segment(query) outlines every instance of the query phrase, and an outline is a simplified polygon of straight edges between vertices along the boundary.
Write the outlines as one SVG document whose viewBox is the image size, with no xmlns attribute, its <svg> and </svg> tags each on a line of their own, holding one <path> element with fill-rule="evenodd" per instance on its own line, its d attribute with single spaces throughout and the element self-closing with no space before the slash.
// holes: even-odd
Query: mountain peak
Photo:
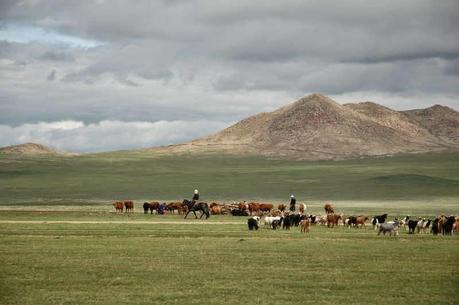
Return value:
<svg viewBox="0 0 459 305">
<path fill-rule="evenodd" d="M 41 144 L 30 142 L 22 144 L 9 146 L 0 148 L 1 153 L 9 154 L 26 155 L 59 155 L 70 154 L 65 152 L 59 151 Z"/>
<path fill-rule="evenodd" d="M 459 150 L 459 126 L 454 115 L 438 115 L 426 116 L 397 111 L 373 102 L 341 105 L 323 94 L 314 93 L 269 113 L 261 113 L 245 119 L 215 134 L 181 145 L 177 145 L 162 149 L 168 152 L 200 152 L 227 153 L 239 155 L 259 155 L 278 158 L 319 160 L 324 159 L 361 158 L 361 156 L 392 155 L 398 153 L 437 151 L 448 149 Z M 433 112 L 449 110 L 442 106 L 433 106 Z M 443 117 L 452 117 L 447 122 L 437 123 Z"/>
</svg>

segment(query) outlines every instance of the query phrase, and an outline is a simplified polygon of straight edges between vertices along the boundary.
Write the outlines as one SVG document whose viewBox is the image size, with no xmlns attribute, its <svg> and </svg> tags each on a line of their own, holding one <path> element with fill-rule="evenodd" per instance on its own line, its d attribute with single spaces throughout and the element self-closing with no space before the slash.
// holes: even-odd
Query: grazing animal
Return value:
<svg viewBox="0 0 459 305">
<path fill-rule="evenodd" d="M 249 216 L 249 213 L 245 210 L 236 209 L 232 209 L 230 212 L 232 216 Z"/>
<path fill-rule="evenodd" d="M 328 214 L 332 214 L 334 213 L 334 209 L 332 205 L 330 203 L 326 203 L 324 207 L 324 209 L 327 215 Z"/>
<path fill-rule="evenodd" d="M 126 213 L 133 213 L 134 211 L 134 202 L 129 200 L 128 201 L 124 201 L 124 204 Z"/>
<path fill-rule="evenodd" d="M 438 217 L 434 219 L 432 223 L 431 230 L 432 234 L 434 235 L 438 235 L 441 231 L 439 227 L 439 222 L 440 218 Z"/>
<path fill-rule="evenodd" d="M 301 220 L 300 225 L 300 232 L 305 233 L 309 233 L 310 229 L 310 222 L 308 218 L 304 218 L 306 219 Z"/>
<path fill-rule="evenodd" d="M 150 210 L 150 214 L 153 214 L 153 210 L 154 212 L 155 210 L 158 215 L 158 210 L 160 203 L 158 202 L 149 202 L 149 204 L 148 209 Z M 144 205 L 144 213 L 145 211 L 145 203 Z"/>
<path fill-rule="evenodd" d="M 309 218 L 310 224 L 316 224 L 318 220 L 318 216 L 314 215 L 309 215 L 308 220 Z"/>
<path fill-rule="evenodd" d="M 119 212 L 122 213 L 124 208 L 124 203 L 119 201 L 115 202 L 114 201 L 113 205 L 116 211 L 117 214 Z"/>
<path fill-rule="evenodd" d="M 349 216 L 348 218 L 348 222 L 347 224 L 349 228 L 352 227 L 357 227 L 357 217 L 355 216 Z"/>
<path fill-rule="evenodd" d="M 341 214 L 327 214 L 327 226 L 328 228 L 332 228 L 339 225 L 338 224 L 339 220 L 343 218 L 343 215 Z"/>
<path fill-rule="evenodd" d="M 281 217 L 279 216 L 266 216 L 263 218 L 263 222 L 265 226 L 267 226 L 271 227 L 273 222 L 276 221 L 278 221 L 280 225 Z"/>
<path fill-rule="evenodd" d="M 258 224 L 260 220 L 260 218 L 259 216 L 255 216 L 248 219 L 248 229 L 252 231 L 253 229 L 258 230 L 259 226 Z"/>
<path fill-rule="evenodd" d="M 426 220 L 424 217 L 423 219 L 419 221 L 416 227 L 417 233 L 426 233 L 426 230 L 430 227 L 431 223 L 431 220 Z"/>
<path fill-rule="evenodd" d="M 271 211 L 273 208 L 273 204 L 269 204 L 261 203 L 259 206 L 259 210 L 263 212 L 271 212 Z"/>
<path fill-rule="evenodd" d="M 407 233 L 412 234 L 414 234 L 414 232 L 416 228 L 419 221 L 420 220 L 415 220 L 409 219 L 408 222 L 408 226 L 409 232 Z"/>
<path fill-rule="evenodd" d="M 459 217 L 456 217 L 455 219 L 455 223 L 453 227 L 453 231 L 456 233 L 459 233 Z"/>
<path fill-rule="evenodd" d="M 388 216 L 388 214 L 384 214 L 382 215 L 378 215 L 373 217 L 372 222 L 373 228 L 376 230 L 379 225 L 386 222 L 386 220 Z"/>
<path fill-rule="evenodd" d="M 192 212 L 195 216 L 196 220 L 197 218 L 196 211 L 201 211 L 201 213 L 200 220 L 205 214 L 207 219 L 210 217 L 209 208 L 208 204 L 204 202 L 200 202 L 190 201 L 186 199 L 184 199 L 182 203 L 188 207 L 188 210 L 184 218 L 185 220 L 190 212 Z"/>
<path fill-rule="evenodd" d="M 443 225 L 443 229 L 442 234 L 445 235 L 452 235 L 452 233 L 453 227 L 456 221 L 455 216 L 448 216 L 446 220 Z"/>
<path fill-rule="evenodd" d="M 259 203 L 251 202 L 250 204 L 249 202 L 248 209 L 250 213 L 250 215 L 254 215 L 252 214 L 260 211 L 260 205 Z"/>
<path fill-rule="evenodd" d="M 370 220 L 369 219 L 368 217 L 360 215 L 356 219 L 356 224 L 355 222 L 356 227 L 361 227 L 366 228 L 366 221 Z"/>
<path fill-rule="evenodd" d="M 291 224 L 292 226 L 290 215 L 287 215 L 281 218 L 282 225 L 282 228 L 285 230 L 290 230 Z"/>
<path fill-rule="evenodd" d="M 379 227 L 378 236 L 382 233 L 381 232 L 385 235 L 388 231 L 390 236 L 392 236 L 393 233 L 395 237 L 397 235 L 398 235 L 399 222 L 397 221 L 393 222 L 395 223 L 381 223 Z"/>
<path fill-rule="evenodd" d="M 281 219 L 277 220 L 273 220 L 271 224 L 272 229 L 275 230 L 281 225 Z"/>
<path fill-rule="evenodd" d="M 282 212 L 284 212 L 286 208 L 286 205 L 284 204 L 279 204 L 278 206 L 278 210 Z"/>
<path fill-rule="evenodd" d="M 222 206 L 221 206 L 217 203 L 213 202 L 215 203 L 210 204 L 210 211 L 212 215 L 218 215 L 222 214 Z"/>
<path fill-rule="evenodd" d="M 147 214 L 149 209 L 149 203 L 148 202 L 144 202 L 143 206 L 144 212 L 144 214 Z"/>
<path fill-rule="evenodd" d="M 299 206 L 299 212 L 302 216 L 305 212 L 307 208 L 306 205 L 307 204 L 302 203 L 300 203 Z"/>
</svg>

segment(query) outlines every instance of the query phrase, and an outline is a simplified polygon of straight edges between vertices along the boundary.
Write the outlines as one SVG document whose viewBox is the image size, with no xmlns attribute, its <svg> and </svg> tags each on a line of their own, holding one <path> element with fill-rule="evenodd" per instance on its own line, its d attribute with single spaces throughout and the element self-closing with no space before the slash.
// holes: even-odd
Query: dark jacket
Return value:
<svg viewBox="0 0 459 305">
<path fill-rule="evenodd" d="M 193 199 L 192 197 L 192 201 L 198 201 L 199 199 L 199 194 L 194 194 Z"/>
</svg>

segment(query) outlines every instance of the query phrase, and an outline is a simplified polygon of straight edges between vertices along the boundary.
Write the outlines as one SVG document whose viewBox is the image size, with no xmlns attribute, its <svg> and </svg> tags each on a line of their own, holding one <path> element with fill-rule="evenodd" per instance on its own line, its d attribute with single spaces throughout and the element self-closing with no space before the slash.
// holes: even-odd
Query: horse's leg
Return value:
<svg viewBox="0 0 459 305">
<path fill-rule="evenodd" d="M 197 216 L 195 210 L 193 210 L 194 216 L 195 214 L 195 219 L 197 219 Z"/>
<path fill-rule="evenodd" d="M 189 209 L 185 215 L 184 219 L 186 219 L 188 215 L 190 212 L 190 211 Z"/>
</svg>

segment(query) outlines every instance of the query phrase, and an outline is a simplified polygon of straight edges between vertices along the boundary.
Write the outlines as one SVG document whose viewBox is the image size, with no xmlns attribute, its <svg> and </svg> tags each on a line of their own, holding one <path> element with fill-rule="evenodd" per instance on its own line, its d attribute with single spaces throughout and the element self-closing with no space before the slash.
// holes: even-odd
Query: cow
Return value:
<svg viewBox="0 0 459 305">
<path fill-rule="evenodd" d="M 258 230 L 259 227 L 258 222 L 260 221 L 260 217 L 259 216 L 255 216 L 248 219 L 248 229 L 252 231 L 253 229 Z"/>
<path fill-rule="evenodd" d="M 279 204 L 278 206 L 278 210 L 282 212 L 284 212 L 286 208 L 286 205 L 284 204 Z"/>
<path fill-rule="evenodd" d="M 269 204 L 261 203 L 259 206 L 259 210 L 263 212 L 271 212 L 271 211 L 273 208 L 273 204 Z"/>
<path fill-rule="evenodd" d="M 339 225 L 338 224 L 339 220 L 343 218 L 343 215 L 341 214 L 336 214 L 332 213 L 334 214 L 327 214 L 327 226 L 328 228 L 332 228 Z"/>
<path fill-rule="evenodd" d="M 221 206 L 217 203 L 213 203 L 208 207 L 210 207 L 210 211 L 212 215 L 218 215 L 222 214 L 222 206 Z"/>
<path fill-rule="evenodd" d="M 376 230 L 379 225 L 386 222 L 387 216 L 388 218 L 388 214 L 384 214 L 382 215 L 378 215 L 373 217 L 372 220 L 373 229 L 375 229 Z"/>
<path fill-rule="evenodd" d="M 324 207 L 324 209 L 327 215 L 328 214 L 332 214 L 334 213 L 334 209 L 332 205 L 330 203 L 326 203 Z"/>
<path fill-rule="evenodd" d="M 306 219 L 301 220 L 300 225 L 300 232 L 305 233 L 309 233 L 310 229 L 310 223 L 308 218 L 304 218 Z"/>
<path fill-rule="evenodd" d="M 388 231 L 391 237 L 393 232 L 394 236 L 398 235 L 399 222 L 397 221 L 393 222 L 395 223 L 384 223 L 380 224 L 378 233 L 378 237 L 381 233 L 381 232 L 385 235 Z"/>
<path fill-rule="evenodd" d="M 455 220 L 454 227 L 453 225 L 453 230 L 455 233 L 459 233 L 459 217 L 456 217 Z"/>
<path fill-rule="evenodd" d="M 125 202 L 124 200 L 124 204 L 126 213 L 133 213 L 134 211 L 134 202 L 130 200 L 126 200 Z"/>
<path fill-rule="evenodd" d="M 123 212 L 124 206 L 123 202 L 119 201 L 117 201 L 112 204 L 114 207 L 116 211 L 116 213 L 120 212 L 121 213 Z"/>
<path fill-rule="evenodd" d="M 250 215 L 253 215 L 253 213 L 256 213 L 260 211 L 260 205 L 259 203 L 251 202 L 250 204 L 249 202 L 248 208 Z"/>
</svg>

